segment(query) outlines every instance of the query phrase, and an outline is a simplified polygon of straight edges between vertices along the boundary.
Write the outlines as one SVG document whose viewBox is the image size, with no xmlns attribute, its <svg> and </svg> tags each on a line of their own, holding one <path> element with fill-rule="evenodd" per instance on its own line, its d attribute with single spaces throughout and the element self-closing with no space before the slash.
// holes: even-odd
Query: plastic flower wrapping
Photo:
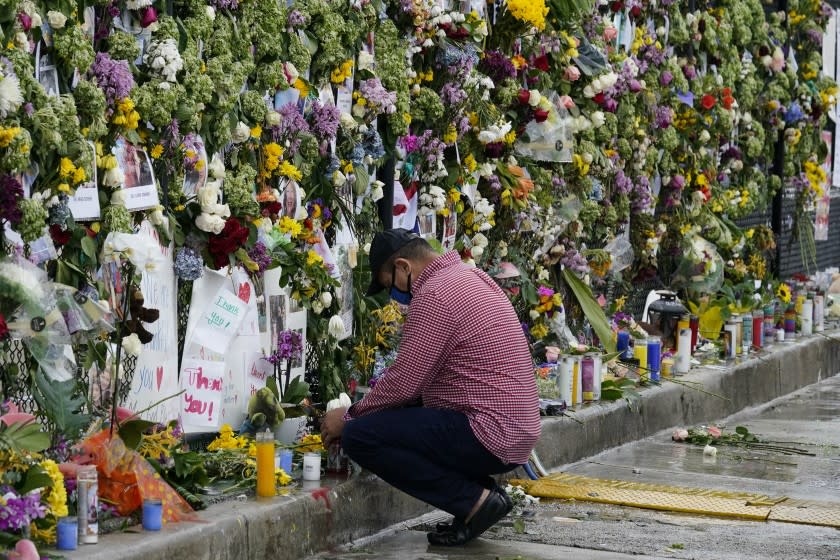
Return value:
<svg viewBox="0 0 840 560">
<path fill-rule="evenodd" d="M 0 223 L 4 252 L 0 265 L 0 335 L 5 353 L 19 338 L 49 371 L 20 369 L 39 395 L 42 416 L 54 405 L 80 413 L 59 431 L 76 442 L 91 421 L 111 421 L 131 375 L 124 358 L 144 359 L 135 342 L 157 311 L 190 315 L 192 290 L 220 276 L 243 279 L 235 290 L 257 302 L 256 324 L 268 341 L 260 356 L 283 354 L 277 334 L 288 328 L 266 312 L 275 289 L 283 289 L 284 308 L 306 317 L 300 343 L 314 402 L 329 402 L 355 382 L 367 382 L 398 346 L 400 312 L 362 294 L 369 279 L 366 249 L 375 232 L 391 225 L 417 229 L 496 278 L 509 297 L 532 343 L 564 346 L 594 323 L 591 303 L 630 296 L 634 286 L 655 277 L 703 302 L 734 282 L 769 281 L 773 233 L 766 227 L 740 228 L 737 220 L 764 210 L 779 191 L 795 201 L 792 228 L 809 230 L 809 209 L 828 189 L 821 132 L 836 102 L 837 86 L 822 70 L 821 45 L 831 9 L 825 2 L 792 0 L 784 12 L 768 10 L 757 0 L 689 5 L 683 2 L 500 1 L 440 5 L 426 0 L 279 3 L 269 0 L 62 2 L 10 0 L 0 26 Z M 32 494 L 3 488 L 18 511 L 44 525 Z M 143 303 L 160 297 L 153 279 L 164 276 L 179 284 L 162 310 Z M 219 464 L 209 479 L 251 470 L 242 458 Z"/>
</svg>

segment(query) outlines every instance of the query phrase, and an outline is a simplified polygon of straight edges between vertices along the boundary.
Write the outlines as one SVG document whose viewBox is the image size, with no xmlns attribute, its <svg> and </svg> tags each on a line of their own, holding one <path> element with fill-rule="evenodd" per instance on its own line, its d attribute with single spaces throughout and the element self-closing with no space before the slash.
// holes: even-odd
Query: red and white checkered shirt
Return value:
<svg viewBox="0 0 840 560">
<path fill-rule="evenodd" d="M 386 409 L 406 405 L 421 398 L 424 407 L 456 410 L 466 415 L 477 438 L 487 449 L 505 463 L 521 464 L 526 462 L 540 434 L 539 401 L 529 347 L 517 316 L 506 295 L 486 273 L 463 264 L 457 252 L 449 252 L 428 264 L 412 286 L 413 297 L 410 303 L 398 355 L 394 363 L 364 398 L 349 409 L 346 418 L 350 419 Z"/>
</svg>

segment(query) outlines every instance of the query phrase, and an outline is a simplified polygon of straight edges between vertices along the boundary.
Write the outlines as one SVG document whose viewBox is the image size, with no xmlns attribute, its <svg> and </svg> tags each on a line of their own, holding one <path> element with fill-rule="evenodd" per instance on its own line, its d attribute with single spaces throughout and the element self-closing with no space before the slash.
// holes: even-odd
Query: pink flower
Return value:
<svg viewBox="0 0 840 560">
<path fill-rule="evenodd" d="M 685 441 L 689 436 L 688 430 L 681 428 L 677 428 L 672 434 L 672 441 Z"/>
<path fill-rule="evenodd" d="M 580 78 L 581 74 L 580 70 L 574 65 L 569 65 L 571 66 L 566 67 L 564 71 L 564 78 L 572 82 L 576 81 Z"/>
<path fill-rule="evenodd" d="M 707 428 L 707 432 L 710 436 L 714 438 L 718 438 L 720 437 L 722 432 L 721 429 L 715 426 L 710 426 Z"/>
<path fill-rule="evenodd" d="M 554 294 L 554 290 L 548 287 L 544 286 L 540 286 L 537 291 L 538 291 L 539 298 L 540 297 L 552 297 Z"/>
<path fill-rule="evenodd" d="M 11 559 L 22 560 L 40 560 L 41 556 L 38 552 L 36 547 L 32 541 L 28 539 L 23 539 L 18 541 L 13 552 L 10 552 L 8 557 Z"/>
<path fill-rule="evenodd" d="M 556 362 L 558 359 L 561 352 L 561 348 L 554 346 L 546 346 L 545 350 L 546 354 L 546 362 Z"/>
<path fill-rule="evenodd" d="M 559 98 L 559 102 L 561 106 L 567 109 L 571 109 L 571 108 L 575 107 L 575 102 L 569 95 L 564 95 Z"/>
<path fill-rule="evenodd" d="M 157 17 L 156 10 L 151 6 L 147 6 L 143 12 L 141 18 L 141 27 L 145 28 L 156 22 L 158 18 Z"/>
<path fill-rule="evenodd" d="M 603 36 L 606 41 L 611 41 L 616 39 L 617 35 L 617 27 L 609 26 L 604 29 Z"/>
</svg>

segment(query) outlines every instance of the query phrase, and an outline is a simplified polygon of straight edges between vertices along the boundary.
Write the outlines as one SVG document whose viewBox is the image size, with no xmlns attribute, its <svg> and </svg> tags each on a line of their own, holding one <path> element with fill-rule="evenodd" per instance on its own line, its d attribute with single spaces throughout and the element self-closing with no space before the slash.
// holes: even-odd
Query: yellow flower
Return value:
<svg viewBox="0 0 840 560">
<path fill-rule="evenodd" d="M 353 165 L 351 161 L 343 161 L 343 165 L 342 170 L 344 174 L 352 173 L 354 169 Z"/>
<path fill-rule="evenodd" d="M 98 159 L 99 167 L 102 169 L 107 170 L 116 168 L 118 164 L 116 158 L 113 154 L 108 154 Z"/>
<path fill-rule="evenodd" d="M 67 497 L 63 475 L 54 461 L 48 459 L 43 461 L 40 465 L 50 477 L 53 483 L 46 500 L 50 507 L 50 513 L 56 517 L 68 516 Z"/>
<path fill-rule="evenodd" d="M 240 449 L 245 448 L 248 444 L 247 438 L 234 436 L 232 427 L 225 423 L 220 430 L 220 435 L 207 446 L 207 451 L 212 451 L 222 449 Z"/>
<path fill-rule="evenodd" d="M 317 434 L 310 434 L 303 437 L 298 443 L 297 451 L 303 452 L 316 452 L 323 451 L 324 449 L 321 436 Z"/>
<path fill-rule="evenodd" d="M 288 233 L 293 238 L 298 237 L 301 233 L 303 229 L 301 223 L 288 216 L 283 216 L 277 226 L 281 233 Z"/>
<path fill-rule="evenodd" d="M 512 130 L 506 134 L 504 138 L 504 142 L 509 145 L 512 145 L 515 141 L 517 136 L 516 135 L 515 131 Z"/>
<path fill-rule="evenodd" d="M 779 297 L 782 302 L 786 303 L 790 303 L 791 299 L 791 291 L 789 286 L 784 283 L 780 283 L 776 291 L 776 296 Z"/>
<path fill-rule="evenodd" d="M 301 78 L 297 78 L 293 86 L 296 89 L 300 92 L 300 97 L 304 98 L 309 95 L 309 87 Z"/>
<path fill-rule="evenodd" d="M 260 138 L 260 137 L 262 133 L 262 129 L 261 127 L 258 123 L 256 126 L 250 129 L 250 133 L 251 137 L 256 138 Z"/>
<path fill-rule="evenodd" d="M 547 336 L 548 332 L 548 327 L 543 323 L 539 323 L 531 327 L 530 332 L 535 339 L 539 340 Z"/>
<path fill-rule="evenodd" d="M 302 174 L 299 169 L 288 161 L 283 161 L 280 165 L 278 172 L 281 176 L 287 177 L 296 181 L 300 181 L 302 178 Z"/>
<path fill-rule="evenodd" d="M 450 124 L 445 134 L 443 135 L 442 140 L 447 144 L 454 144 L 457 140 L 458 135 L 457 134 L 457 130 L 454 125 Z"/>
<path fill-rule="evenodd" d="M 90 229 L 95 233 L 99 233 L 101 226 L 100 222 L 93 222 L 91 225 Z"/>
<path fill-rule="evenodd" d="M 292 479 L 283 469 L 277 467 L 275 470 L 276 483 L 281 486 L 286 486 L 291 483 Z"/>
<path fill-rule="evenodd" d="M 617 297 L 614 303 L 615 310 L 616 312 L 621 311 L 624 307 L 626 303 L 626 296 L 622 296 L 618 298 Z"/>
<path fill-rule="evenodd" d="M 57 190 L 60 192 L 65 193 L 70 193 L 71 190 L 69 185 L 66 183 L 62 183 L 57 186 Z"/>
<path fill-rule="evenodd" d="M 86 173 L 83 167 L 77 167 L 73 174 L 73 184 L 79 184 L 83 182 L 87 179 Z"/>
<path fill-rule="evenodd" d="M 73 163 L 69 158 L 63 157 L 60 161 L 59 176 L 62 178 L 67 178 L 72 176 L 76 169 Z"/>
<path fill-rule="evenodd" d="M 323 263 L 323 258 L 314 251 L 310 249 L 307 253 L 307 266 L 312 266 Z"/>
<path fill-rule="evenodd" d="M 507 9 L 514 18 L 529 24 L 541 31 L 545 28 L 545 18 L 548 13 L 548 9 L 545 5 L 544 0 L 508 0 L 507 5 Z"/>
<path fill-rule="evenodd" d="M 477 166 L 477 162 L 472 154 L 468 154 L 464 160 L 464 165 L 468 172 L 472 173 L 476 170 Z"/>
<path fill-rule="evenodd" d="M 410 125 L 412 121 L 412 118 L 410 114 L 406 112 L 404 112 L 402 116 L 403 120 L 403 121 L 406 125 Z"/>
</svg>

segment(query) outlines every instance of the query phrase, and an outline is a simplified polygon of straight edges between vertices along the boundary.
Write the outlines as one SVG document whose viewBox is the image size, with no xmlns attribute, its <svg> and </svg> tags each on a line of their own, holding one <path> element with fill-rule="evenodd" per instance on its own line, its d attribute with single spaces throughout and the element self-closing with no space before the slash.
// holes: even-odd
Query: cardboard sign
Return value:
<svg viewBox="0 0 840 560">
<path fill-rule="evenodd" d="M 227 288 L 221 287 L 209 303 L 205 304 L 205 309 L 198 321 L 193 335 L 192 342 L 210 349 L 218 354 L 225 354 L 232 340 L 238 333 L 240 325 L 248 310 L 248 306 L 235 294 Z"/>
<path fill-rule="evenodd" d="M 185 431 L 213 431 L 219 428 L 220 413 L 224 380 L 224 364 L 220 362 L 209 361 L 196 358 L 185 358 L 182 365 L 180 375 L 180 386 L 184 392 L 180 398 L 180 418 Z"/>
</svg>

